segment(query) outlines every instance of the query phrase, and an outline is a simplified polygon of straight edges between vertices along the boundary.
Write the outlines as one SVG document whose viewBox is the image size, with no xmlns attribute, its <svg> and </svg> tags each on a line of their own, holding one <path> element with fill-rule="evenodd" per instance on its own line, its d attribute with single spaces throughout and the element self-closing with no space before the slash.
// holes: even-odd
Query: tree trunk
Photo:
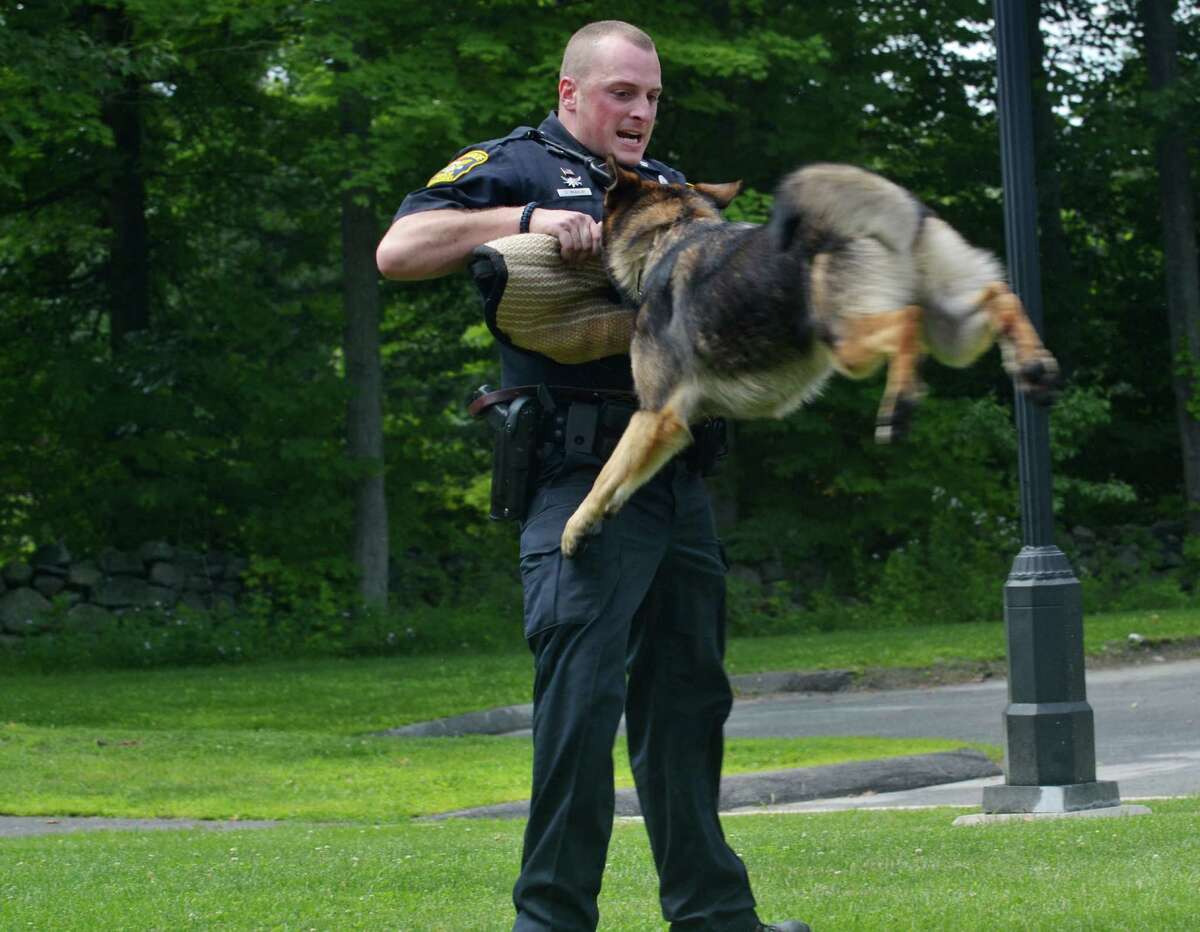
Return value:
<svg viewBox="0 0 1200 932">
<path fill-rule="evenodd" d="M 1069 244 L 1062 222 L 1063 205 L 1061 180 L 1058 169 L 1057 135 L 1051 99 L 1047 87 L 1049 80 L 1045 64 L 1045 44 L 1040 24 L 1041 0 L 1027 0 L 1030 58 L 1032 63 L 1031 90 L 1033 113 L 1040 260 L 1042 269 L 1053 269 L 1055 274 L 1042 278 L 1043 303 L 1050 313 L 1071 312 L 1080 301 Z"/>
<path fill-rule="evenodd" d="M 352 556 L 360 575 L 360 594 L 365 604 L 376 607 L 387 606 L 389 539 L 384 477 L 383 390 L 380 350 L 380 293 L 374 253 L 380 233 L 369 190 L 350 189 L 343 192 L 341 200 L 345 367 L 350 393 L 347 415 L 348 453 L 351 461 L 362 468 L 355 490 Z M 369 122 L 362 102 L 347 91 L 340 104 L 342 134 L 364 136 Z"/>
<path fill-rule="evenodd" d="M 1196 243 L 1194 196 L 1187 153 L 1188 141 L 1184 128 L 1191 125 L 1174 101 L 1173 113 L 1160 123 L 1155 144 L 1163 225 L 1165 274 L 1174 392 L 1183 459 L 1189 534 L 1200 535 L 1200 423 L 1195 416 L 1197 369 L 1200 365 L 1200 266 Z M 1141 0 L 1140 5 L 1151 88 L 1158 93 L 1169 93 L 1175 88 L 1177 75 L 1177 38 L 1174 18 L 1176 0 Z"/>
<path fill-rule="evenodd" d="M 149 328 L 150 318 L 149 279 L 149 252 L 146 213 L 146 194 L 142 160 L 143 122 L 141 107 L 141 84 L 137 77 L 130 75 L 122 80 L 119 90 L 112 93 L 103 103 L 102 119 L 112 132 L 115 146 L 115 164 L 111 173 L 108 200 L 112 240 L 109 268 L 110 340 L 113 351 L 118 353 L 128 333 Z M 113 47 L 129 44 L 131 28 L 125 10 L 118 8 L 102 11 L 99 26 L 104 41 Z"/>
</svg>

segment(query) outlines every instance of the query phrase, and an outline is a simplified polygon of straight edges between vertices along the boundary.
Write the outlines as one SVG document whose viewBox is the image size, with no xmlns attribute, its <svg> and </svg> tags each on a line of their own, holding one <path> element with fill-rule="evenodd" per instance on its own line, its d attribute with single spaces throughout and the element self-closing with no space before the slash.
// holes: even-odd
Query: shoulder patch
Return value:
<svg viewBox="0 0 1200 932">
<path fill-rule="evenodd" d="M 427 187 L 439 184 L 455 182 L 476 167 L 489 159 L 488 153 L 481 149 L 473 149 L 456 158 L 441 170 L 432 176 L 426 184 Z"/>
</svg>

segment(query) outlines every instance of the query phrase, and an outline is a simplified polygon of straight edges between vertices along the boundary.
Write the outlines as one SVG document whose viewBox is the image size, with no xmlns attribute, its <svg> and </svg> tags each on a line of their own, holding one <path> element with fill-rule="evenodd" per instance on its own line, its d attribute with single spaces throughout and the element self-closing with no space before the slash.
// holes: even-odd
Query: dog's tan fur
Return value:
<svg viewBox="0 0 1200 932">
<path fill-rule="evenodd" d="M 813 165 L 793 173 L 781 184 L 770 224 L 760 228 L 725 223 L 719 212 L 735 195 L 739 185 L 662 186 L 648 183 L 609 160 L 616 182 L 606 196 L 604 230 L 607 267 L 617 288 L 639 308 L 631 350 L 634 380 L 641 405 L 589 494 L 566 525 L 562 539 L 563 554 L 573 556 L 587 533 L 607 514 L 614 513 L 673 456 L 692 442 L 688 424 L 706 415 L 739 418 L 782 417 L 816 395 L 833 372 L 864 379 L 886 363 L 887 377 L 875 437 L 885 443 L 900 434 L 922 390 L 917 369 L 926 353 L 951 366 L 967 366 L 998 341 L 1004 364 L 1021 390 L 1042 401 L 1052 398 L 1058 371 L 993 255 L 971 245 L 900 186 L 851 165 Z"/>
</svg>

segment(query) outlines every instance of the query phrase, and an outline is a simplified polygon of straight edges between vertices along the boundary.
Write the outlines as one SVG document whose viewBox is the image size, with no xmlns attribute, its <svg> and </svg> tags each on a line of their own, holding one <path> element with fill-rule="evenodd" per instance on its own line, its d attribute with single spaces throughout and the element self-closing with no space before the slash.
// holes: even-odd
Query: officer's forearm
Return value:
<svg viewBox="0 0 1200 932">
<path fill-rule="evenodd" d="M 384 277 L 396 280 L 419 280 L 439 277 L 462 269 L 475 247 L 494 239 L 517 232 L 523 207 L 494 207 L 486 210 L 438 209 L 404 216 L 395 222 L 380 242 L 376 255 L 378 268 Z"/>
</svg>

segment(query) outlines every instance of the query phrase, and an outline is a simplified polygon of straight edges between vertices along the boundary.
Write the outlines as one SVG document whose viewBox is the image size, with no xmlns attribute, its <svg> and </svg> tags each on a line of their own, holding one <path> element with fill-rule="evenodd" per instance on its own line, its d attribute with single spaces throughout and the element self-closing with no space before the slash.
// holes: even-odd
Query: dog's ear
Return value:
<svg viewBox="0 0 1200 932">
<path fill-rule="evenodd" d="M 718 184 L 697 183 L 693 185 L 693 189 L 704 195 L 714 202 L 718 208 L 725 209 L 740 191 L 742 186 L 742 180 L 733 182 Z"/>
<path fill-rule="evenodd" d="M 632 192 L 642 185 L 642 181 L 639 175 L 622 167 L 613 155 L 609 155 L 606 162 L 607 173 L 611 181 L 606 188 L 606 203 L 619 199 L 622 194 Z"/>
</svg>

